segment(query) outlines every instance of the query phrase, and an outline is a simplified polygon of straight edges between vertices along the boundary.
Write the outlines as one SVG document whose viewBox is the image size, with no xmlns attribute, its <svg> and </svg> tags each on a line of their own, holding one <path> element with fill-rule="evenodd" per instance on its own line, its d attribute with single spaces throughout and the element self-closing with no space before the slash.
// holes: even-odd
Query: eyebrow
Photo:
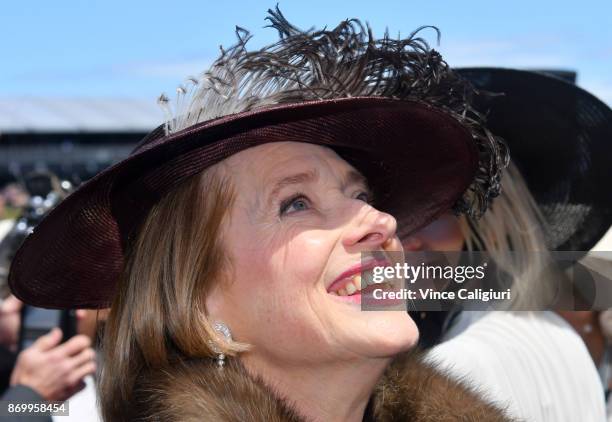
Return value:
<svg viewBox="0 0 612 422">
<path fill-rule="evenodd" d="M 276 197 L 280 191 L 282 189 L 287 186 L 304 183 L 311 183 L 318 179 L 319 175 L 318 171 L 315 169 L 311 169 L 311 170 L 287 176 L 277 181 L 271 191 L 269 198 L 272 199 Z M 341 188 L 343 189 L 352 184 L 363 184 L 370 193 L 370 189 L 367 180 L 360 172 L 351 169 L 346 174 L 341 183 Z"/>
<path fill-rule="evenodd" d="M 284 177 L 276 182 L 270 194 L 270 198 L 272 199 L 276 197 L 282 188 L 292 185 L 311 182 L 315 181 L 319 176 L 319 172 L 315 169 L 311 170 Z"/>
<path fill-rule="evenodd" d="M 344 189 L 352 184 L 363 184 L 369 192 L 370 188 L 367 179 L 364 175 L 357 171 L 351 169 L 347 174 L 345 178 L 342 183 L 342 188 Z"/>
</svg>

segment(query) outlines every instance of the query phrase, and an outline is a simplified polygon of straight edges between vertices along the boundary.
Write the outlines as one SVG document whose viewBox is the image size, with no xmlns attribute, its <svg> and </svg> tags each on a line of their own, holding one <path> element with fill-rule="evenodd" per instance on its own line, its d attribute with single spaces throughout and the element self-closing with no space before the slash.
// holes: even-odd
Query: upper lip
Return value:
<svg viewBox="0 0 612 422">
<path fill-rule="evenodd" d="M 371 258 L 364 259 L 363 262 L 358 263 L 350 267 L 339 275 L 327 288 L 328 293 L 329 292 L 333 291 L 334 287 L 338 287 L 337 284 L 343 280 L 371 269 L 375 267 L 384 266 L 391 266 L 389 259 L 383 258 L 369 257 Z"/>
</svg>

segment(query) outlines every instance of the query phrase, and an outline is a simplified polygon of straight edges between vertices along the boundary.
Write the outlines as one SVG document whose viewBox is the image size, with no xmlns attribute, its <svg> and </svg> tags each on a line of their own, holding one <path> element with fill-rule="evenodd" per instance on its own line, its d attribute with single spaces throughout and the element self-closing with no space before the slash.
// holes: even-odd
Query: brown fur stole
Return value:
<svg viewBox="0 0 612 422">
<path fill-rule="evenodd" d="M 209 421 L 306 422 L 305 418 L 297 414 L 288 402 L 282 399 L 259 379 L 251 377 L 237 359 L 231 359 L 222 370 L 209 359 L 182 362 L 143 376 L 137 390 L 133 416 L 132 420 L 144 421 L 183 422 Z M 453 380 L 423 361 L 422 355 L 414 352 L 400 355 L 394 359 L 377 385 L 369 404 L 364 420 L 380 422 L 403 421 L 425 422 L 442 421 L 510 421 L 503 411 L 485 401 L 467 385 Z"/>
</svg>

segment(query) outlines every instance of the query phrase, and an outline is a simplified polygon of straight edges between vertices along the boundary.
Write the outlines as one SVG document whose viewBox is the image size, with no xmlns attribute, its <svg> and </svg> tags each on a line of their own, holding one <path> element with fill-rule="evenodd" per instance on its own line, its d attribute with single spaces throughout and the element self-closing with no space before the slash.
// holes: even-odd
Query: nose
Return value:
<svg viewBox="0 0 612 422">
<path fill-rule="evenodd" d="M 366 204 L 360 211 L 345 232 L 342 241 L 343 245 L 348 248 L 353 247 L 358 245 L 365 250 L 373 250 L 382 248 L 382 245 L 394 237 L 397 229 L 397 221 L 392 215 L 378 210 Z"/>
</svg>

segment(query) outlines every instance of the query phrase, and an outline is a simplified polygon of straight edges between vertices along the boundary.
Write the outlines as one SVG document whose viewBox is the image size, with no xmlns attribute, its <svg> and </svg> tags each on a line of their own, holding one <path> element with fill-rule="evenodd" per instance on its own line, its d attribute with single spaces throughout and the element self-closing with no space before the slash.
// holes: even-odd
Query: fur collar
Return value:
<svg viewBox="0 0 612 422">
<path fill-rule="evenodd" d="M 130 420 L 175 422 L 228 421 L 306 422 L 288 403 L 277 397 L 261 380 L 252 378 L 238 360 L 230 358 L 225 367 L 219 370 L 210 359 L 182 362 L 143 376 L 136 393 L 137 406 Z M 388 368 L 376 387 L 367 409 L 364 421 L 406 421 L 423 422 L 460 420 L 467 421 L 510 421 L 501 410 L 485 402 L 470 388 L 449 378 L 424 362 L 418 353 L 407 353 L 397 357 Z"/>
</svg>

